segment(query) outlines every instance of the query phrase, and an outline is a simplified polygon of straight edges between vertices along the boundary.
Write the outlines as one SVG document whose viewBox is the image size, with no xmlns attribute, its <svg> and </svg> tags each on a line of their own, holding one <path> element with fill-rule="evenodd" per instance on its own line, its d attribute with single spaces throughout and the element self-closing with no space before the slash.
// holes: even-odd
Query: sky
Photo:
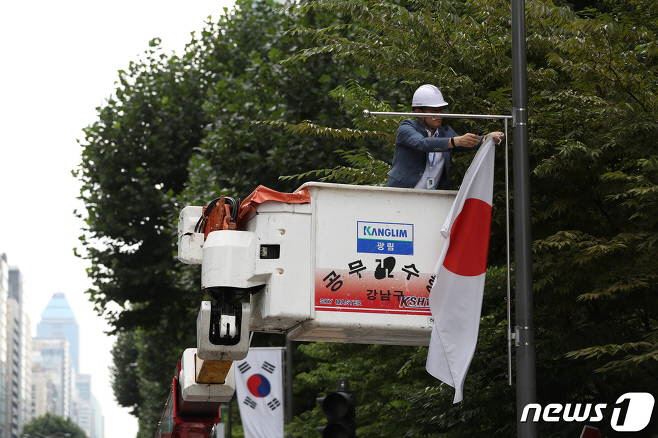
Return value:
<svg viewBox="0 0 658 438">
<path fill-rule="evenodd" d="M 91 285 L 85 272 L 85 262 L 73 256 L 73 248 L 78 245 L 81 223 L 72 212 L 83 207 L 78 199 L 79 184 L 70 173 L 80 161 L 80 149 L 77 140 L 82 138 L 82 129 L 95 120 L 96 110 L 112 93 L 119 69 L 126 68 L 130 60 L 137 60 L 152 38 L 159 37 L 167 52 L 181 52 L 192 31 L 200 30 L 208 16 L 217 17 L 232 0 L 60 0 L 0 0 L 0 253 L 6 253 L 10 265 L 21 270 L 24 280 L 24 301 L 35 334 L 36 323 L 53 293 L 64 292 L 76 316 L 80 329 L 80 372 L 92 374 L 92 390 L 105 412 L 105 438 L 125 438 L 137 434 L 137 420 L 117 405 L 110 386 L 109 369 L 113 339 L 104 333 L 109 328 L 95 313 L 83 292 Z M 176 364 L 162 364 L 173 369 Z"/>
</svg>

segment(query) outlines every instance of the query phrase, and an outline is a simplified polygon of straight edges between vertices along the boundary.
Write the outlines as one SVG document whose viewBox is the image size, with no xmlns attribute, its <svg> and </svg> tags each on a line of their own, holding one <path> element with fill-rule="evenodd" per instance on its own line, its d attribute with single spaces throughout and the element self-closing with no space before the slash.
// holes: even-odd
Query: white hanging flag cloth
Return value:
<svg viewBox="0 0 658 438">
<path fill-rule="evenodd" d="M 436 378 L 455 388 L 454 404 L 462 401 L 464 380 L 476 348 L 485 280 L 491 221 L 494 165 L 494 142 L 489 136 L 474 158 L 466 173 L 460 189 L 441 231 L 443 242 L 442 251 L 437 264 L 436 277 L 430 293 L 430 308 L 434 321 L 426 364 L 427 371 Z"/>
<path fill-rule="evenodd" d="M 237 397 L 245 438 L 283 438 L 284 434 L 283 375 L 283 349 L 279 347 L 264 347 L 260 348 L 250 348 L 247 357 L 243 360 L 234 362 Z"/>
</svg>

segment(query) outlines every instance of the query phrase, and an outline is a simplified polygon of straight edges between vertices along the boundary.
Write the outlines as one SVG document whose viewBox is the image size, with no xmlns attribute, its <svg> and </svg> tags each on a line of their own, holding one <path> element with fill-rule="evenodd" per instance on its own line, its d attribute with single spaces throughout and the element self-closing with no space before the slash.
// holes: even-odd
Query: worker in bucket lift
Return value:
<svg viewBox="0 0 658 438">
<path fill-rule="evenodd" d="M 396 144 L 392 167 L 388 174 L 387 186 L 394 187 L 424 189 L 447 189 L 449 185 L 449 177 L 452 151 L 461 151 L 473 149 L 481 143 L 482 138 L 476 134 L 470 133 L 459 136 L 451 127 L 444 125 L 440 116 L 422 116 L 421 113 L 440 113 L 449 105 L 443 98 L 441 91 L 434 85 L 426 84 L 419 87 L 414 93 L 412 101 L 412 111 L 418 113 L 420 117 L 402 121 L 397 131 Z M 502 132 L 490 133 L 497 145 L 505 137 Z"/>
</svg>

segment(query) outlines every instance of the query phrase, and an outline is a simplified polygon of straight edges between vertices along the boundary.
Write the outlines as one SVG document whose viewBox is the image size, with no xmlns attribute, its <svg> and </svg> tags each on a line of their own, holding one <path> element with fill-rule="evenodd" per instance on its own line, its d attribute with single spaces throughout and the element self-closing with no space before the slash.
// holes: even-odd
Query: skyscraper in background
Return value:
<svg viewBox="0 0 658 438">
<path fill-rule="evenodd" d="M 6 375 L 7 395 L 7 405 L 6 409 L 8 430 L 6 436 L 10 438 L 18 438 L 23 426 L 31 417 L 31 336 L 29 319 L 24 309 L 23 302 L 23 291 L 22 276 L 20 270 L 16 268 L 9 268 L 9 285 L 7 303 L 7 371 Z"/>
<path fill-rule="evenodd" d="M 76 378 L 76 388 L 74 400 L 74 412 L 73 417 L 78 425 L 82 428 L 86 435 L 90 438 L 99 438 L 103 437 L 102 426 L 103 421 L 102 412 L 98 403 L 91 392 L 91 376 L 87 374 L 78 374 Z M 99 429 L 99 423 L 101 426 Z"/>
<path fill-rule="evenodd" d="M 21 352 L 23 373 L 22 376 L 23 382 L 21 385 L 21 399 L 23 400 L 22 411 L 22 423 L 21 428 L 30 421 L 32 420 L 33 403 L 32 398 L 32 350 L 31 321 L 26 311 L 24 315 L 22 334 L 24 341 L 22 345 L 22 354 Z"/>
<path fill-rule="evenodd" d="M 66 339 L 69 344 L 71 365 L 76 371 L 79 370 L 79 329 L 74 315 L 63 293 L 55 293 L 42 313 L 40 321 L 37 326 L 37 338 L 46 339 Z"/>
<path fill-rule="evenodd" d="M 92 395 L 92 400 L 94 412 L 94 418 L 93 431 L 92 438 L 104 438 L 104 417 L 102 414 L 102 410 L 100 404 L 96 398 Z"/>
<path fill-rule="evenodd" d="M 6 254 L 0 252 L 0 436 L 5 437 L 9 428 L 6 422 L 7 415 L 6 411 L 7 397 L 6 372 L 7 346 L 7 306 L 6 304 L 9 291 L 9 267 Z"/>
<path fill-rule="evenodd" d="M 34 338 L 33 343 L 33 354 L 32 358 L 33 368 L 33 396 L 35 403 L 34 417 L 38 417 L 48 413 L 67 418 L 71 417 L 71 390 L 72 386 L 71 377 L 72 372 L 69 354 L 70 348 L 66 339 L 50 339 Z"/>
<path fill-rule="evenodd" d="M 76 376 L 75 387 L 75 393 L 72 418 L 78 419 L 76 422 L 87 436 L 91 436 L 91 432 L 93 419 L 91 399 L 91 376 L 87 374 L 79 374 Z"/>
<path fill-rule="evenodd" d="M 37 337 L 33 339 L 33 368 L 35 416 L 44 415 L 40 412 L 44 409 L 48 412 L 70 418 L 83 429 L 89 438 L 103 438 L 103 421 L 102 412 L 91 392 L 91 375 L 79 374 L 79 332 L 75 317 L 63 293 L 55 293 L 42 313 L 42 317 L 37 326 Z"/>
</svg>

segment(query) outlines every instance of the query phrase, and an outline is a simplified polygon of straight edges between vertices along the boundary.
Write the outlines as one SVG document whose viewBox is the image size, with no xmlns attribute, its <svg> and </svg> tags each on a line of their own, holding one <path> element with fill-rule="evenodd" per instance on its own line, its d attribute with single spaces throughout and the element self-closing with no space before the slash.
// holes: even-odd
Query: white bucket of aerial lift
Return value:
<svg viewBox="0 0 658 438">
<path fill-rule="evenodd" d="M 179 258 L 185 263 L 199 263 L 197 255 L 202 254 L 202 286 L 244 288 L 264 285 L 263 289 L 251 295 L 250 331 L 285 332 L 292 340 L 407 345 L 427 345 L 432 324 L 428 297 L 441 248 L 440 229 L 451 208 L 456 192 L 452 191 L 407 189 L 322 183 L 308 183 L 301 186 L 309 191 L 311 202 L 306 204 L 289 204 L 275 201 L 259 204 L 254 215 L 244 225 L 245 231 L 216 231 L 209 234 L 205 243 L 194 236 L 194 227 L 201 214 L 201 207 L 185 207 L 179 225 Z M 263 258 L 262 246 L 279 247 L 278 258 Z"/>
<path fill-rule="evenodd" d="M 202 214 L 202 207 L 194 206 L 187 206 L 180 212 L 178 226 L 178 259 L 182 262 L 188 264 L 202 264 L 202 289 L 214 287 L 248 288 L 264 285 L 272 271 L 271 262 L 259 259 L 259 240 L 255 233 L 247 231 L 223 230 L 210 232 L 204 242 L 204 234 L 195 232 L 195 227 Z"/>
<path fill-rule="evenodd" d="M 222 315 L 220 321 L 220 330 L 225 332 L 222 335 L 227 339 L 233 339 L 239 336 L 239 342 L 234 345 L 218 345 L 211 342 L 209 337 L 210 331 L 212 306 L 210 301 L 202 301 L 196 324 L 197 332 L 197 353 L 199 357 L 204 360 L 242 360 L 247 356 L 250 340 L 250 328 L 249 324 L 241 324 L 237 327 L 237 320 L 235 315 Z M 250 321 L 250 304 L 243 302 L 241 305 L 241 316 L 243 321 Z M 223 331 L 225 330 L 228 325 L 228 331 Z"/>
<path fill-rule="evenodd" d="M 189 348 L 184 350 L 182 358 L 179 379 L 181 394 L 183 401 L 192 404 L 215 403 L 225 403 L 230 402 L 235 391 L 235 387 L 234 366 L 232 365 L 227 375 L 223 384 L 201 384 L 196 382 L 197 348 Z M 199 411 L 202 406 L 198 406 Z"/>
<path fill-rule="evenodd" d="M 269 263 L 260 269 L 271 273 L 263 291 L 251 295 L 251 331 L 286 332 L 291 340 L 406 345 L 428 345 L 432 323 L 428 297 L 441 248 L 440 229 L 451 208 L 456 192 L 406 189 L 321 183 L 308 183 L 303 185 L 310 192 L 311 204 L 287 204 L 279 202 L 266 202 L 257 206 L 257 214 L 247 222 L 246 230 L 253 232 L 260 244 L 280 244 L 280 258 L 260 261 Z"/>
<path fill-rule="evenodd" d="M 248 231 L 222 230 L 209 233 L 203 245 L 202 276 L 201 281 L 203 289 L 214 287 L 227 287 L 245 289 L 264 285 L 272 271 L 263 270 L 259 258 L 259 245 L 256 233 Z"/>
<path fill-rule="evenodd" d="M 182 262 L 188 264 L 202 264 L 203 255 L 204 234 L 195 232 L 195 227 L 199 220 L 202 214 L 203 208 L 199 206 L 187 206 L 180 212 L 178 224 L 178 259 Z"/>
</svg>

